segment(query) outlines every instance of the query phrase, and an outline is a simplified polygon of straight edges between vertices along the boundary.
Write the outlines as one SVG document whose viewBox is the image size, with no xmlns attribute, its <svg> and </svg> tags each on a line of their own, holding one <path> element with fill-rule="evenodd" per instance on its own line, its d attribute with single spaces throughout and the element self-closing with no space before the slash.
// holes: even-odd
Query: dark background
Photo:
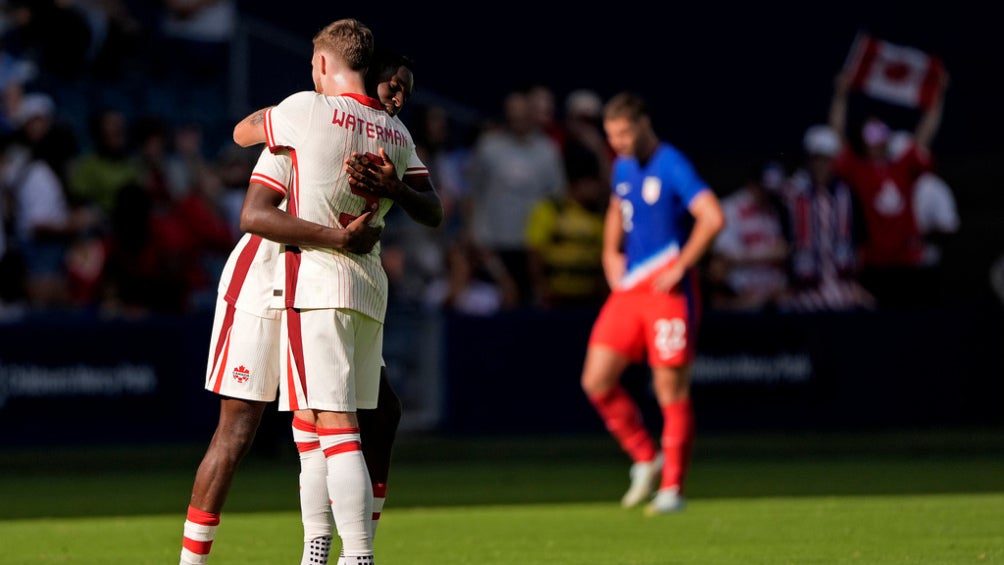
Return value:
<svg viewBox="0 0 1004 565">
<path fill-rule="evenodd" d="M 344 17 L 356 17 L 371 26 L 379 43 L 411 55 L 416 60 L 417 87 L 488 114 L 498 112 L 506 89 L 533 80 L 551 84 L 559 98 L 574 88 L 591 88 L 605 98 L 624 88 L 638 90 L 651 100 L 662 134 L 693 154 L 768 154 L 796 150 L 805 127 L 826 120 L 833 81 L 858 30 L 892 42 L 917 47 L 942 58 L 951 76 L 942 129 L 934 144 L 940 155 L 1002 153 L 1001 57 L 1004 53 L 1004 34 L 990 4 L 877 2 L 731 3 L 717 2 L 689 3 L 567 4 L 521 2 L 458 4 L 447 7 L 415 2 L 406 7 L 375 3 L 366 6 L 295 0 L 276 10 L 273 3 L 244 0 L 242 12 L 303 37 L 307 50 L 311 36 L 327 22 Z M 308 87 L 306 66 L 286 65 L 275 80 L 289 90 Z"/>
</svg>

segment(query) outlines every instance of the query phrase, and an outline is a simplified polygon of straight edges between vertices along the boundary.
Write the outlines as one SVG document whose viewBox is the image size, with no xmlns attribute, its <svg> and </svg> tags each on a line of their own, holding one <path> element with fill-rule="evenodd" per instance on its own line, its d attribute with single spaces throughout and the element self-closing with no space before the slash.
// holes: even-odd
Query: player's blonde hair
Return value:
<svg viewBox="0 0 1004 565">
<path fill-rule="evenodd" d="M 374 46 L 374 38 L 370 28 L 355 18 L 346 18 L 332 22 L 319 31 L 313 38 L 314 50 L 327 52 L 342 58 L 350 69 L 357 71 L 364 71 L 369 65 L 372 57 Z"/>
</svg>

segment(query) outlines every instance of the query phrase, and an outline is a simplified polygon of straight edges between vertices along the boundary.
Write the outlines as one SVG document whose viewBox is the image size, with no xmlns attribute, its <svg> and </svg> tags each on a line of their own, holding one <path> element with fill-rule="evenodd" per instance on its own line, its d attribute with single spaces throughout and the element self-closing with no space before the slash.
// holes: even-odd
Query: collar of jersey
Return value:
<svg viewBox="0 0 1004 565">
<path fill-rule="evenodd" d="M 346 93 L 339 95 L 352 98 L 356 100 L 363 105 L 371 107 L 380 110 L 384 110 L 383 106 L 380 101 L 376 99 L 362 94 L 354 93 Z"/>
</svg>

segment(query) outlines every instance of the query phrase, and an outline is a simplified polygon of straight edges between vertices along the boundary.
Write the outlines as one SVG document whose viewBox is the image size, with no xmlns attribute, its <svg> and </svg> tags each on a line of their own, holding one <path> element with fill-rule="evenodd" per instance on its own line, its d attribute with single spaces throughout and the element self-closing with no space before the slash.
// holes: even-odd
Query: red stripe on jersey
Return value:
<svg viewBox="0 0 1004 565">
<path fill-rule="evenodd" d="M 338 435 L 353 434 L 360 433 L 360 427 L 336 428 L 322 428 L 318 427 L 317 432 L 319 436 L 325 436 Z"/>
<path fill-rule="evenodd" d="M 285 254 L 285 280 L 284 299 L 286 308 L 294 308 L 295 302 L 296 286 L 301 258 L 299 248 L 286 246 Z M 290 192 L 288 198 L 288 213 L 298 218 L 299 181 L 297 152 L 290 149 L 291 165 Z"/>
<path fill-rule="evenodd" d="M 214 367 L 218 365 L 219 369 L 212 391 L 219 394 L 227 361 L 229 349 L 228 344 L 235 314 L 235 308 L 229 301 L 226 305 L 226 311 L 224 319 L 221 325 L 220 333 L 217 339 L 217 347 L 214 356 Z M 222 360 L 219 356 L 223 353 Z"/>
<path fill-rule="evenodd" d="M 203 511 L 190 505 L 188 506 L 186 519 L 190 522 L 204 526 L 218 526 L 220 522 L 220 514 Z"/>
<path fill-rule="evenodd" d="M 295 363 L 296 371 L 304 398 L 308 398 L 308 394 L 305 371 L 305 363 L 303 351 L 303 342 L 300 313 L 298 309 L 292 308 L 287 308 L 288 334 L 289 348 L 290 346 L 289 357 L 292 363 Z M 288 370 L 290 396 L 291 402 L 291 409 L 294 410 L 300 409 L 292 405 L 296 404 L 294 391 L 293 372 Z"/>
<path fill-rule="evenodd" d="M 426 177 L 431 176 L 427 168 L 413 167 L 407 169 L 402 177 Z"/>
<path fill-rule="evenodd" d="M 292 309 L 295 305 L 296 289 L 296 285 L 301 258 L 301 250 L 297 247 L 287 247 L 284 253 L 285 265 L 285 299 L 285 307 Z"/>
<path fill-rule="evenodd" d="M 247 244 L 241 251 L 236 262 L 235 267 L 225 293 L 224 298 L 229 304 L 235 304 L 262 240 L 259 236 L 253 235 L 249 240 Z"/>
<path fill-rule="evenodd" d="M 324 453 L 325 457 L 329 457 L 340 454 L 355 451 L 361 451 L 361 443 L 358 441 L 350 441 L 338 444 L 328 448 L 324 449 Z"/>
<path fill-rule="evenodd" d="M 187 537 L 183 537 L 183 547 L 193 553 L 200 555 L 209 555 L 213 542 L 212 540 L 206 541 L 201 541 L 193 540 Z"/>
<path fill-rule="evenodd" d="M 287 192 L 287 187 L 282 183 L 272 178 L 260 173 L 253 173 L 250 178 L 250 182 L 260 184 L 278 192 L 283 196 L 286 196 Z"/>
<path fill-rule="evenodd" d="M 297 449 L 299 453 L 303 453 L 309 451 L 315 450 L 320 448 L 320 441 L 311 441 L 309 442 L 295 442 Z"/>
</svg>

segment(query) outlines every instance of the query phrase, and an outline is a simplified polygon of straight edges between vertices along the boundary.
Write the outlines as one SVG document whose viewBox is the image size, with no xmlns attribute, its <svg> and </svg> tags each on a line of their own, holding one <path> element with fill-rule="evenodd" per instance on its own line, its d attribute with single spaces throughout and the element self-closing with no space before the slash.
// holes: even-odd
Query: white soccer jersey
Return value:
<svg viewBox="0 0 1004 565">
<path fill-rule="evenodd" d="M 293 215 L 325 226 L 343 228 L 365 211 L 375 210 L 369 225 L 381 226 L 393 201 L 374 197 L 371 193 L 354 192 L 349 185 L 344 161 L 353 151 L 378 155 L 382 146 L 401 178 L 405 174 L 414 146 L 410 133 L 400 120 L 390 117 L 378 100 L 358 94 L 328 96 L 304 91 L 292 95 L 265 112 L 265 128 L 268 147 L 273 151 L 289 150 L 292 165 L 288 210 Z M 386 313 L 388 284 L 380 259 L 379 243 L 370 253 L 362 255 L 336 249 L 284 247 L 276 279 L 282 282 L 282 298 L 272 306 L 306 308 L 350 308 L 382 322 Z"/>
<path fill-rule="evenodd" d="M 279 311 L 271 308 L 273 296 L 276 266 L 279 262 L 280 244 L 246 232 L 241 238 L 229 256 L 221 275 L 218 291 L 225 300 L 239 310 L 263 317 L 278 317 Z M 272 188 L 284 196 L 288 196 L 288 187 L 292 160 L 286 152 L 272 153 L 266 148 L 259 157 L 250 180 Z M 279 207 L 285 207 L 285 200 Z"/>
</svg>

